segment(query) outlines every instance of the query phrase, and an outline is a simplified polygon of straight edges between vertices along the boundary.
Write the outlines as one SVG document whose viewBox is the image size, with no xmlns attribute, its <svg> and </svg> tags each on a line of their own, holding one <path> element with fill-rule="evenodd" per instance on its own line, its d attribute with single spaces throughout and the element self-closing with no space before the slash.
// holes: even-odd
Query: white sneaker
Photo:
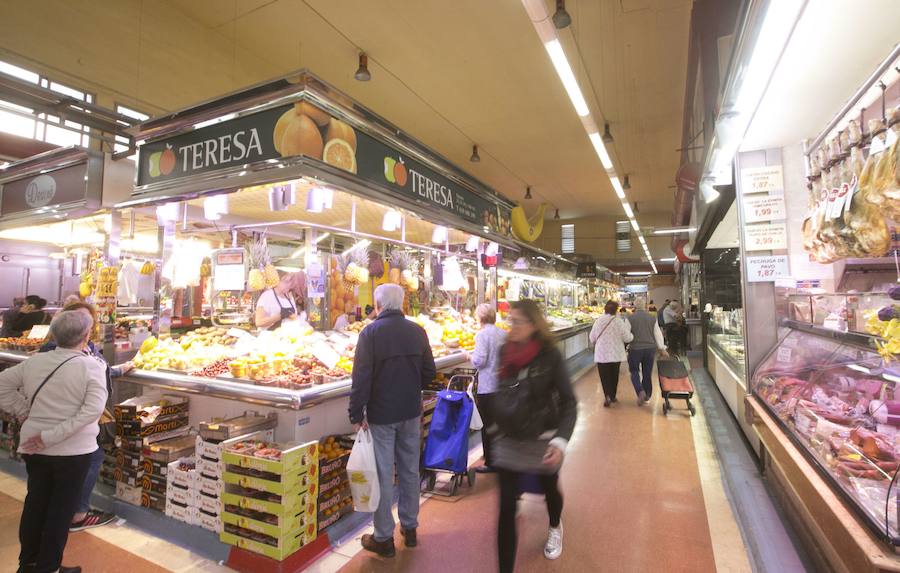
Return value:
<svg viewBox="0 0 900 573">
<path fill-rule="evenodd" d="M 548 538 L 544 550 L 544 554 L 547 559 L 552 560 L 558 559 L 561 555 L 563 547 L 563 526 L 561 522 L 558 528 L 550 527 Z"/>
</svg>

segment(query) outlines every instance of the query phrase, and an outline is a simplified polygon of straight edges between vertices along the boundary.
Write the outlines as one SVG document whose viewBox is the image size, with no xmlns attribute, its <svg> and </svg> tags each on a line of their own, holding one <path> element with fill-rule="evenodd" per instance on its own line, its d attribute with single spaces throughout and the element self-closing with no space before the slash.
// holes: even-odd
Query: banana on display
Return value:
<svg viewBox="0 0 900 573">
<path fill-rule="evenodd" d="M 511 214 L 511 224 L 513 233 L 518 239 L 528 242 L 533 242 L 541 235 L 544 222 L 544 215 L 548 204 L 541 204 L 536 213 L 530 217 L 527 217 L 523 206 L 519 205 L 512 209 Z"/>
</svg>

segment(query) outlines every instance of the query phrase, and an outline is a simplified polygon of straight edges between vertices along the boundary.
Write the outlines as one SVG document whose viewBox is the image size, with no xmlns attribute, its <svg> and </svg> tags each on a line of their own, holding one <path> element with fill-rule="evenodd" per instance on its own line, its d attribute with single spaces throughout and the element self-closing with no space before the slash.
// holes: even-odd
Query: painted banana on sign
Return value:
<svg viewBox="0 0 900 573">
<path fill-rule="evenodd" d="M 511 214 L 511 224 L 513 233 L 518 239 L 528 242 L 533 242 L 541 235 L 544 222 L 544 215 L 548 204 L 541 204 L 536 213 L 529 218 L 527 216 L 523 206 L 519 205 L 512 209 Z"/>
</svg>

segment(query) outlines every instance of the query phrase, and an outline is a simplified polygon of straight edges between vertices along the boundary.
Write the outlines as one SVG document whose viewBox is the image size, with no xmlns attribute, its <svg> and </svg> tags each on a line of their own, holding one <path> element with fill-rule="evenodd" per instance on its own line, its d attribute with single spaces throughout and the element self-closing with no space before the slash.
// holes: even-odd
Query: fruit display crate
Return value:
<svg viewBox="0 0 900 573">
<path fill-rule="evenodd" d="M 223 543 L 260 554 L 277 561 L 283 561 L 306 545 L 315 541 L 317 534 L 315 523 L 311 523 L 303 530 L 292 533 L 288 539 L 279 539 L 260 533 L 251 531 L 232 524 L 223 524 L 223 530 L 219 537 Z"/>
<path fill-rule="evenodd" d="M 232 524 L 248 530 L 267 535 L 280 540 L 286 539 L 296 532 L 304 529 L 310 524 L 316 524 L 316 505 L 311 502 L 292 511 L 285 515 L 279 515 L 255 510 L 226 503 L 221 514 L 222 524 Z"/>
<path fill-rule="evenodd" d="M 316 499 L 315 494 L 309 491 L 301 492 L 291 492 L 285 496 L 229 485 L 221 495 L 223 505 L 232 505 L 247 509 L 280 516 L 286 516 L 292 513 L 298 513 Z"/>
</svg>

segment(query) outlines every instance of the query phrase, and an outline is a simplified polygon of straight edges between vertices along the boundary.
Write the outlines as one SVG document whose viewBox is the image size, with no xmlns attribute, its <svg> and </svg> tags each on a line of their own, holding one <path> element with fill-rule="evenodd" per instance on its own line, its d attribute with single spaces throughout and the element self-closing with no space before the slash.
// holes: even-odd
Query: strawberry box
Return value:
<svg viewBox="0 0 900 573">
<path fill-rule="evenodd" d="M 186 504 L 181 503 L 176 500 L 167 498 L 165 504 L 165 515 L 174 519 L 190 524 L 195 524 L 197 520 L 197 508 Z"/>
<path fill-rule="evenodd" d="M 219 480 L 221 477 L 224 469 L 222 463 L 218 461 L 212 461 L 201 457 L 197 459 L 196 466 L 197 475 L 203 477 L 210 479 L 214 479 Z"/>
<path fill-rule="evenodd" d="M 279 495 L 284 495 L 294 492 L 310 491 L 315 494 L 318 490 L 317 485 L 317 476 L 307 468 L 297 473 L 283 474 L 279 475 L 266 472 L 258 473 L 258 470 L 250 470 L 227 465 L 222 480 L 226 484 L 238 485 L 244 488 L 267 492 Z"/>
<path fill-rule="evenodd" d="M 214 497 L 220 496 L 224 489 L 224 482 L 220 479 L 210 479 L 199 475 L 197 482 L 196 489 L 201 493 Z"/>
<path fill-rule="evenodd" d="M 244 440 L 226 446 L 222 459 L 227 466 L 231 466 L 281 475 L 296 475 L 302 472 L 318 475 L 318 442 L 314 441 L 295 446 L 279 444 L 256 440 Z"/>
<path fill-rule="evenodd" d="M 202 459 L 214 462 L 218 462 L 222 459 L 225 448 L 232 444 L 247 440 L 251 440 L 270 441 L 274 440 L 274 430 L 268 429 L 240 436 L 220 442 L 206 440 L 201 436 L 197 436 L 195 445 L 196 451 L 195 451 L 198 461 Z"/>
<path fill-rule="evenodd" d="M 231 505 L 250 510 L 281 516 L 285 516 L 303 511 L 304 508 L 315 504 L 316 498 L 315 493 L 293 491 L 283 496 L 262 491 L 248 490 L 229 484 L 221 496 L 222 505 Z"/>
<path fill-rule="evenodd" d="M 217 533 L 221 533 L 223 528 L 221 518 L 218 512 L 214 513 L 205 511 L 202 507 L 197 508 L 195 524 L 207 530 Z"/>
<path fill-rule="evenodd" d="M 294 532 L 287 538 L 279 539 L 260 533 L 248 530 L 232 524 L 223 524 L 223 529 L 219 539 L 224 543 L 257 553 L 278 561 L 282 561 L 297 551 L 305 545 L 316 539 L 317 532 L 315 523 L 308 524 L 304 530 Z"/>
<path fill-rule="evenodd" d="M 195 468 L 194 457 L 187 457 L 170 462 L 166 466 L 165 479 L 169 488 L 174 486 L 192 490 L 196 489 L 196 484 L 198 473 Z"/>
<path fill-rule="evenodd" d="M 209 495 L 203 492 L 198 491 L 196 494 L 196 504 L 198 508 L 210 514 L 219 515 L 222 510 L 222 504 L 221 497 Z"/>
<path fill-rule="evenodd" d="M 307 525 L 316 523 L 315 508 L 311 507 L 312 511 L 305 511 L 287 516 L 281 516 L 240 508 L 230 505 L 225 505 L 220 516 L 224 524 L 231 524 L 253 532 L 264 534 L 277 539 L 284 539 L 289 537 L 297 531 L 303 530 Z"/>
</svg>

